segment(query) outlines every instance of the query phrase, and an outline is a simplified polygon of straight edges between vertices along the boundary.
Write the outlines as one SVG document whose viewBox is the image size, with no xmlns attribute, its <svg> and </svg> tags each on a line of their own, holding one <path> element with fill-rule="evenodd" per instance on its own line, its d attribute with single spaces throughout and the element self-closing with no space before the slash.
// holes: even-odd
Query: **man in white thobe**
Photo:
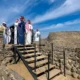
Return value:
<svg viewBox="0 0 80 80">
<path fill-rule="evenodd" d="M 17 44 L 17 29 L 19 21 L 18 18 L 14 24 L 14 44 Z"/>
<path fill-rule="evenodd" d="M 37 28 L 34 38 L 35 36 L 35 41 L 39 41 L 40 37 L 40 32 Z"/>
<path fill-rule="evenodd" d="M 7 29 L 6 22 L 3 22 L 1 26 L 1 28 L 3 31 L 3 39 L 4 45 L 8 43 L 7 40 Z"/>
<path fill-rule="evenodd" d="M 11 31 L 8 27 L 7 32 L 7 44 L 9 44 L 11 40 Z"/>
</svg>

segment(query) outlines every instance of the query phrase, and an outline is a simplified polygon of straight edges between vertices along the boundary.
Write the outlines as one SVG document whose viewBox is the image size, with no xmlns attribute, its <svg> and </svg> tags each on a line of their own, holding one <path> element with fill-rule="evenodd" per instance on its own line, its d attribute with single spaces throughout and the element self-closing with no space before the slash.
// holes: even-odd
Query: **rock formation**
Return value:
<svg viewBox="0 0 80 80">
<path fill-rule="evenodd" d="M 13 52 L 10 50 L 3 49 L 3 39 L 1 31 L 0 33 L 0 80 L 24 80 L 20 75 L 13 71 L 7 68 L 8 63 L 9 64 L 12 64 L 14 61 L 13 56 Z"/>
<path fill-rule="evenodd" d="M 53 63 L 57 66 L 55 67 L 59 68 L 60 64 L 63 71 L 64 69 L 64 60 L 63 51 L 65 51 L 65 55 L 66 57 L 65 61 L 66 65 L 65 64 L 66 70 L 66 74 L 69 75 L 70 75 L 76 78 L 80 79 L 80 32 L 76 32 L 78 31 L 74 32 L 51 32 L 48 37 L 49 38 L 45 38 L 47 39 L 41 41 L 43 45 L 44 43 L 45 45 L 46 46 L 42 46 L 41 49 L 44 54 L 50 53 L 51 55 L 51 58 L 52 60 L 52 56 L 51 52 L 52 53 L 51 43 L 53 43 L 53 57 L 54 55 L 53 59 Z"/>
</svg>

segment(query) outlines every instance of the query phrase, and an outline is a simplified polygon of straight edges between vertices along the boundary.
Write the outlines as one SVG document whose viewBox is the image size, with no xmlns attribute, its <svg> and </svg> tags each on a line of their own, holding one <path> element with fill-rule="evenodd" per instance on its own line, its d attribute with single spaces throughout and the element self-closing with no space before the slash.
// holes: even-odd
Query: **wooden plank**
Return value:
<svg viewBox="0 0 80 80">
<path fill-rule="evenodd" d="M 32 57 L 33 56 L 34 58 L 35 54 L 34 53 L 32 54 L 24 54 L 23 57 Z M 38 53 L 40 52 L 36 53 L 36 56 L 41 55 L 42 55 L 42 53 Z"/>
<path fill-rule="evenodd" d="M 47 56 L 41 55 L 43 56 L 40 56 L 36 57 L 36 59 L 37 61 L 43 59 L 47 59 Z M 28 59 L 24 59 L 28 62 L 34 62 L 35 58 L 33 57 L 32 57 Z"/>
<path fill-rule="evenodd" d="M 46 60 L 42 60 L 44 61 L 40 61 L 36 62 L 36 67 L 38 67 L 48 64 L 48 61 Z M 29 64 L 30 67 L 33 68 L 34 68 L 34 63 Z"/>
<path fill-rule="evenodd" d="M 36 73 L 34 70 L 32 71 L 38 75 L 41 74 L 46 74 L 44 73 L 49 71 L 48 70 L 48 65 L 44 65 L 46 66 L 43 66 L 39 68 L 36 69 Z M 50 69 L 49 70 L 51 70 L 55 68 L 55 66 L 50 64 Z"/>
</svg>

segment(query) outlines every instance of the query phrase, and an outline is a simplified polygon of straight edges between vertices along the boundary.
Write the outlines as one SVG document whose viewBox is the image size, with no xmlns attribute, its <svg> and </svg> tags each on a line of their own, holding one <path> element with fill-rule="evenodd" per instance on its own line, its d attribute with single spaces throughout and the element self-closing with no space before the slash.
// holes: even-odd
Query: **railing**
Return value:
<svg viewBox="0 0 80 80">
<path fill-rule="evenodd" d="M 38 77 L 34 74 L 33 73 L 29 67 L 27 62 L 24 61 L 26 60 L 22 57 L 21 53 L 17 50 L 17 47 L 12 48 L 15 50 L 13 50 L 14 52 L 14 59 L 16 64 L 18 60 L 15 58 L 17 57 L 16 54 L 17 53 L 19 58 L 17 59 L 21 59 L 24 63 L 27 68 L 29 68 L 29 72 L 30 71 L 32 75 Z M 36 54 L 36 44 L 34 44 L 34 70 L 36 73 L 36 61 L 37 63 Z M 65 68 L 66 64 L 65 61 L 66 63 L 65 54 L 65 50 L 64 48 L 62 52 L 63 54 L 64 66 L 64 70 L 63 71 L 65 77 L 66 75 L 66 69 Z M 48 70 L 47 75 L 48 73 L 47 78 L 49 80 L 50 80 L 50 75 L 49 71 L 50 67 L 50 52 L 48 55 Z M 54 64 L 53 59 L 54 61 L 54 55 L 53 51 L 54 51 L 53 47 L 53 43 L 51 44 L 52 54 L 52 64 Z M 59 58 L 59 68 L 61 71 L 61 60 Z M 34 79 L 37 80 L 37 79 L 38 78 Z"/>
<path fill-rule="evenodd" d="M 63 51 L 58 51 L 57 49 L 57 52 L 62 52 L 63 54 L 64 65 L 64 69 L 63 72 L 65 77 L 66 75 L 66 62 L 65 53 L 65 49 L 63 47 Z M 51 59 L 53 65 L 54 63 L 53 64 L 54 58 L 54 52 L 55 50 L 53 48 L 53 43 L 51 43 L 51 50 L 52 54 L 51 52 L 52 59 L 51 57 L 52 61 Z M 59 58 L 58 62 L 59 60 L 59 68 L 61 71 L 62 74 L 61 65 L 61 60 Z"/>
<path fill-rule="evenodd" d="M 66 69 L 65 66 L 66 68 L 66 64 L 65 61 L 66 63 L 65 55 L 65 51 L 63 51 L 64 63 L 64 76 L 66 76 Z"/>
<path fill-rule="evenodd" d="M 41 34 L 39 37 L 39 53 L 41 50 Z"/>
<path fill-rule="evenodd" d="M 26 69 L 27 67 L 29 71 L 32 75 L 34 79 L 34 80 L 38 80 L 36 74 L 33 73 L 31 68 L 28 66 L 28 62 L 27 61 L 26 62 L 24 58 L 18 50 L 16 46 L 13 47 L 14 55 L 15 63 L 17 63 L 16 56 L 17 53 L 18 55 L 18 56 L 23 62 L 26 67 Z"/>
<path fill-rule="evenodd" d="M 52 65 L 53 63 L 53 57 L 54 59 L 53 53 L 54 55 L 53 50 L 53 43 L 51 43 L 51 47 L 52 57 Z"/>
<path fill-rule="evenodd" d="M 49 71 L 50 67 L 50 54 L 48 54 L 48 78 L 46 79 L 50 80 L 50 75 Z"/>
<path fill-rule="evenodd" d="M 35 53 L 34 60 L 34 69 L 36 73 L 36 60 L 37 62 L 36 57 L 36 44 L 34 44 L 34 55 Z"/>
</svg>

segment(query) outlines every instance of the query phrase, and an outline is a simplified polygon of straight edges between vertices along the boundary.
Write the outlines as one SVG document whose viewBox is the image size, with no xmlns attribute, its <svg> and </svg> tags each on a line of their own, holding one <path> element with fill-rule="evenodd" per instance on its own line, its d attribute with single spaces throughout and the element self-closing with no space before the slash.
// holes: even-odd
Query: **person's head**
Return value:
<svg viewBox="0 0 80 80">
<path fill-rule="evenodd" d="M 24 21 L 25 20 L 24 16 L 21 16 L 20 19 L 20 21 Z"/>
<path fill-rule="evenodd" d="M 36 31 L 39 31 L 37 28 Z"/>
<path fill-rule="evenodd" d="M 31 22 L 32 21 L 28 20 L 28 24 L 31 24 Z"/>
<path fill-rule="evenodd" d="M 6 27 L 6 22 L 3 22 L 2 25 Z"/>
<path fill-rule="evenodd" d="M 19 21 L 19 19 L 17 19 L 16 22 L 17 24 Z"/>
</svg>

